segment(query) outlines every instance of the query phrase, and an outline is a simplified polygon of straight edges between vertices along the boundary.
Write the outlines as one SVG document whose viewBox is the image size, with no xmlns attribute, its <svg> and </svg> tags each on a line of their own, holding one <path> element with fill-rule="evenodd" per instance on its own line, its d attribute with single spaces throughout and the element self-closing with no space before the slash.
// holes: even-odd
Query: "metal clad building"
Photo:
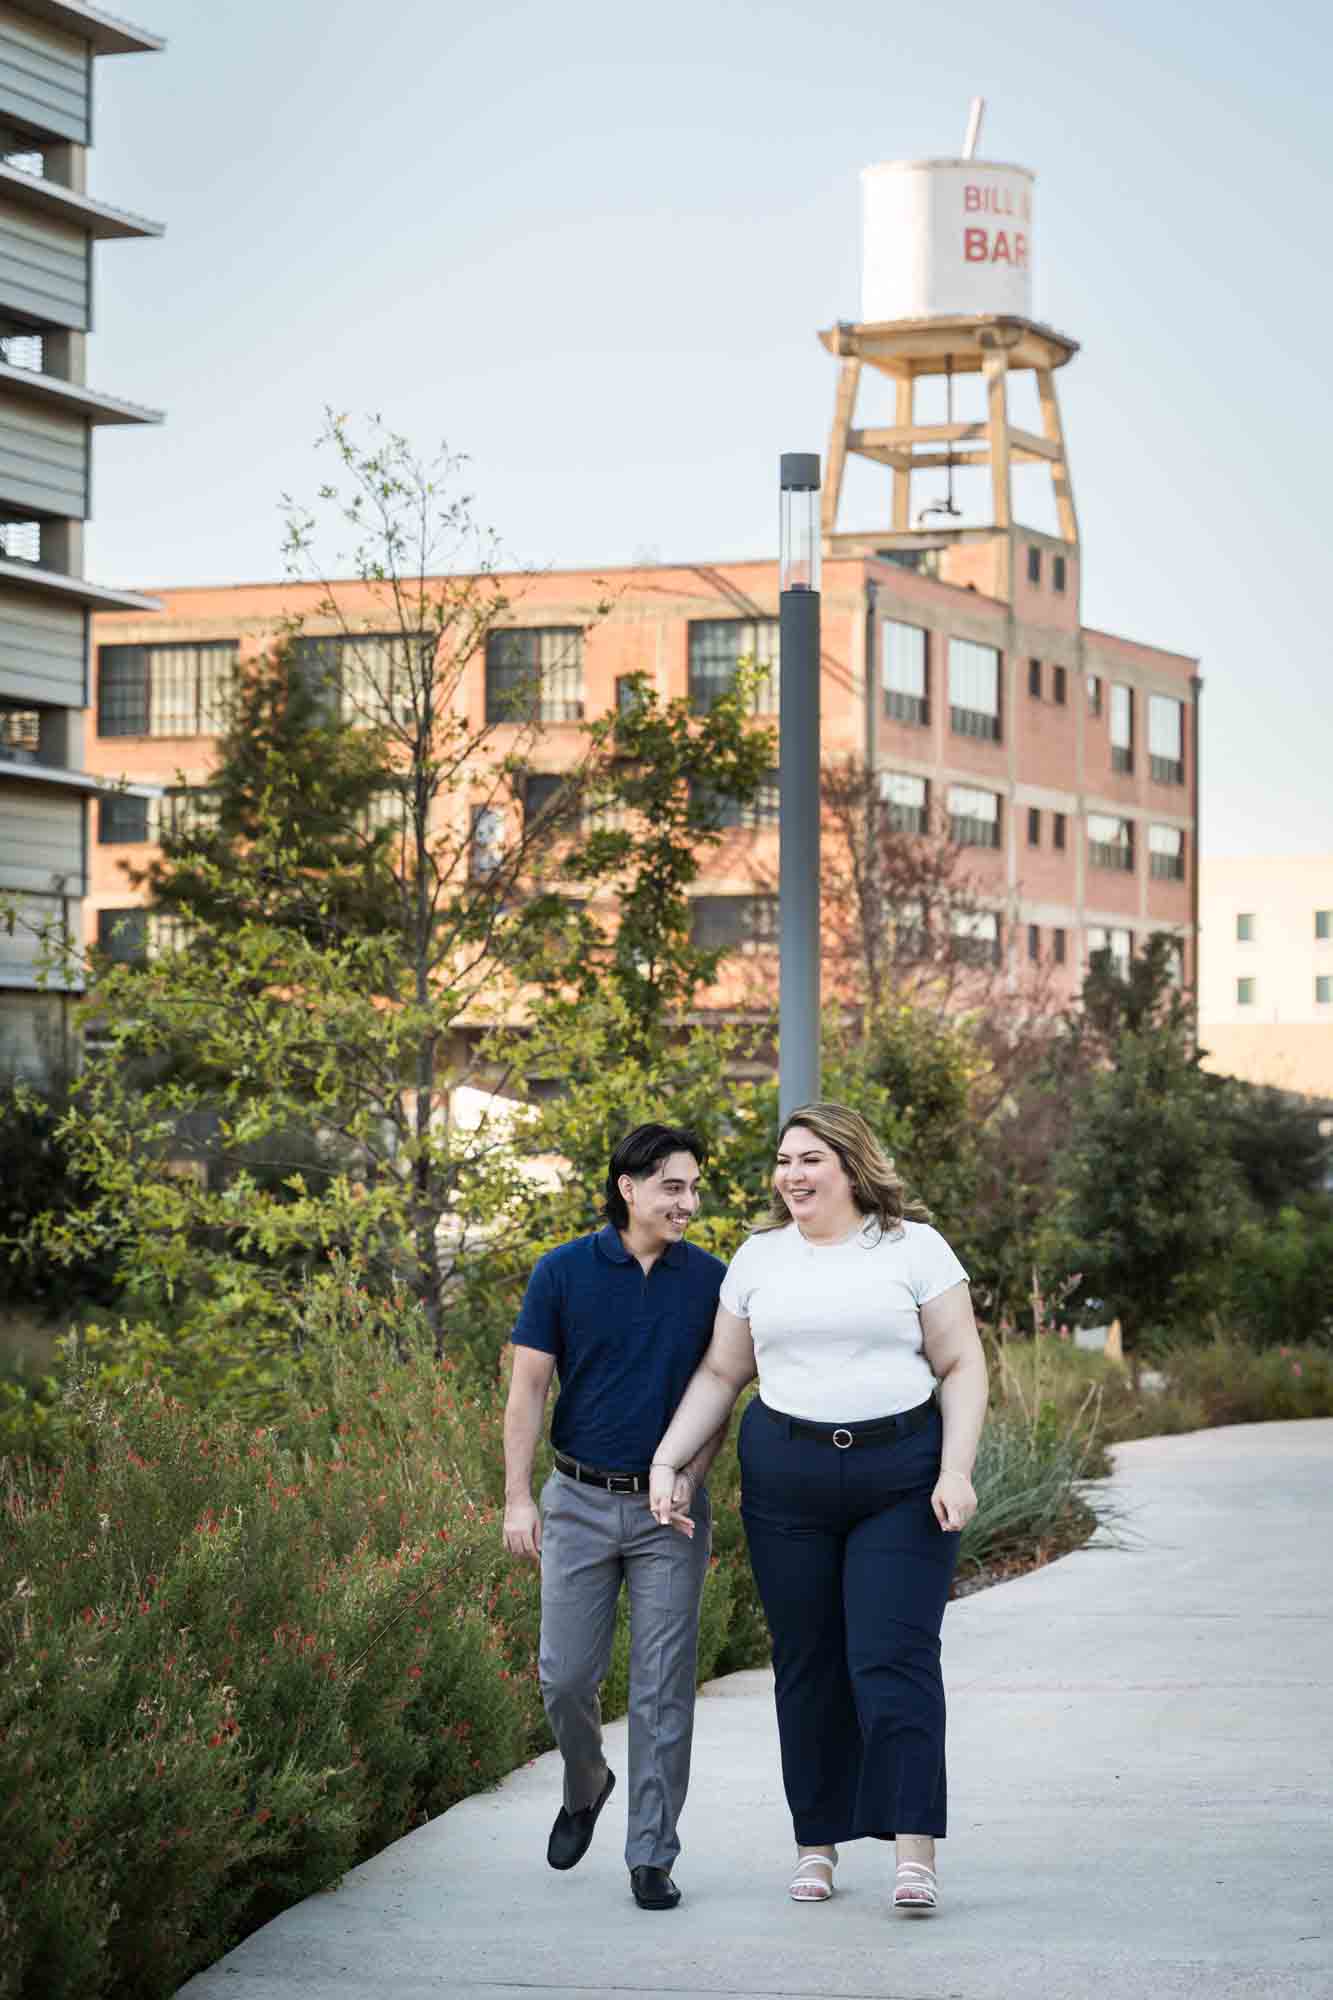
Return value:
<svg viewBox="0 0 1333 2000">
<path fill-rule="evenodd" d="M 86 338 L 94 317 L 94 245 L 100 241 L 161 235 L 161 226 L 88 197 L 87 178 L 95 62 L 102 56 L 160 51 L 162 41 L 77 0 L 0 0 L 0 896 L 18 912 L 12 932 L 0 925 L 0 1076 L 49 1077 L 71 1063 L 68 982 L 44 955 L 42 937 L 81 939 L 88 870 L 89 802 L 98 782 L 84 770 L 84 711 L 89 700 L 89 616 L 94 609 L 153 611 L 155 600 L 89 583 L 83 576 L 83 524 L 91 514 L 91 439 L 98 424 L 157 422 L 159 414 L 86 388 Z"/>
</svg>

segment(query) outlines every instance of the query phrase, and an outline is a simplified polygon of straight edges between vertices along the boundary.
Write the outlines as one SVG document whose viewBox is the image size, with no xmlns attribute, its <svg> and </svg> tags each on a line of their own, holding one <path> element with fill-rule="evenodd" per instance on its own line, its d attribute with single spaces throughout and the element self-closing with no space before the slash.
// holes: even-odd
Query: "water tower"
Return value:
<svg viewBox="0 0 1333 2000">
<path fill-rule="evenodd" d="M 1050 468 L 1060 540 L 1075 552 L 1078 533 L 1054 374 L 1076 354 L 1077 343 L 1031 319 L 1034 235 L 1031 173 L 1027 169 L 974 158 L 984 103 L 974 100 L 963 152 L 959 158 L 877 164 L 863 171 L 863 251 L 861 319 L 824 331 L 819 338 L 841 363 L 823 494 L 823 535 L 827 554 L 885 554 L 932 568 L 948 580 L 973 583 L 988 594 L 1012 601 L 1015 571 L 1012 467 L 1035 462 Z M 865 530 L 839 531 L 837 518 L 848 454 L 871 460 L 891 471 L 887 522 Z M 954 469 L 989 467 L 990 523 L 964 527 L 952 493 Z M 894 423 L 876 428 L 857 428 L 856 406 L 867 368 L 891 379 L 895 387 Z M 1010 421 L 1009 378 L 1026 369 L 1035 375 L 1041 430 L 1020 429 Z M 954 383 L 971 375 L 983 378 L 986 404 L 980 421 L 954 421 Z M 945 422 L 917 421 L 917 383 L 927 377 L 945 377 Z M 913 514 L 913 479 L 920 472 L 941 469 L 950 474 L 946 499 Z"/>
</svg>

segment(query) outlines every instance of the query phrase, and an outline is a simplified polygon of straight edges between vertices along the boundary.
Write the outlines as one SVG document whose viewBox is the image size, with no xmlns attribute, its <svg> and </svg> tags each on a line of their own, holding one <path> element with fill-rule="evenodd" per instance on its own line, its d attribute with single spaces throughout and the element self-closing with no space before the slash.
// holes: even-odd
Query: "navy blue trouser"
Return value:
<svg viewBox="0 0 1333 2000">
<path fill-rule="evenodd" d="M 941 1421 L 937 1407 L 917 1431 L 841 1450 L 824 1440 L 792 1434 L 756 1400 L 747 1409 L 739 1434 L 743 1517 L 752 1565 L 772 1637 L 783 1778 L 798 1845 L 823 1845 L 863 1836 L 891 1838 L 897 1833 L 942 1836 L 946 1833 L 945 1712 L 939 1637 L 960 1537 L 939 1528 L 929 1502 L 941 1461 Z"/>
</svg>

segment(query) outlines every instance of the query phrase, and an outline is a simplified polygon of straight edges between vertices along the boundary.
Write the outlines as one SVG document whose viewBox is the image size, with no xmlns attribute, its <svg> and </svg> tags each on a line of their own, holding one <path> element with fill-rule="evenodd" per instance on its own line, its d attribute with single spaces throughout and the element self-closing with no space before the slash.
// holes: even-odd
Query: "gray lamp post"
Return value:
<svg viewBox="0 0 1333 2000">
<path fill-rule="evenodd" d="M 780 953 L 779 1106 L 783 1120 L 795 1107 L 818 1098 L 820 1074 L 820 525 L 819 512 L 820 460 L 816 453 L 783 453 L 780 466 Z"/>
</svg>

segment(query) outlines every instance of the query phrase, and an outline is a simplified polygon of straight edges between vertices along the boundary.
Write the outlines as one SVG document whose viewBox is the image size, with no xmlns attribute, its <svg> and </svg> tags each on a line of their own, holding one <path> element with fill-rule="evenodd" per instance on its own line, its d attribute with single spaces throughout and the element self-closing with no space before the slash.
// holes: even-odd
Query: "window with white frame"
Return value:
<svg viewBox="0 0 1333 2000">
<path fill-rule="evenodd" d="M 1134 833 L 1133 822 L 1125 818 L 1103 814 L 1089 813 L 1087 821 L 1089 863 L 1094 867 L 1132 873 L 1134 868 Z"/>
<path fill-rule="evenodd" d="M 689 706 L 693 714 L 708 714 L 718 699 L 730 691 L 743 661 L 761 671 L 753 702 L 754 713 L 777 716 L 779 708 L 779 625 L 775 619 L 691 620 L 688 637 Z"/>
<path fill-rule="evenodd" d="M 1251 1006 L 1257 1004 L 1258 992 L 1258 981 L 1254 976 L 1241 976 L 1236 979 L 1236 1002 L 1238 1006 Z"/>
<path fill-rule="evenodd" d="M 1184 834 L 1181 829 L 1152 824 L 1149 829 L 1149 868 L 1151 877 L 1163 880 L 1183 880 L 1185 875 L 1184 850 Z"/>
<path fill-rule="evenodd" d="M 1109 729 L 1112 769 L 1120 773 L 1132 773 L 1134 766 L 1134 691 L 1126 684 L 1112 683 L 1110 690 L 1110 706 Z"/>
<path fill-rule="evenodd" d="M 505 834 L 505 817 L 501 808 L 489 804 L 472 808 L 470 855 L 471 859 L 471 872 L 475 878 L 486 878 L 498 872 L 504 858 Z"/>
<path fill-rule="evenodd" d="M 1333 941 L 1333 909 L 1321 909 L 1314 912 L 1314 932 L 1316 941 L 1324 942 Z"/>
<path fill-rule="evenodd" d="M 1000 739 L 1000 654 L 997 649 L 968 640 L 951 639 L 949 643 L 949 686 L 950 726 L 954 733 L 989 740 Z"/>
<path fill-rule="evenodd" d="M 998 848 L 1000 844 L 1000 799 L 997 793 L 977 788 L 955 785 L 949 787 L 948 804 L 951 837 L 957 845 Z"/>
<path fill-rule="evenodd" d="M 745 802 L 696 781 L 691 782 L 691 801 L 697 822 L 711 829 L 756 829 L 762 826 L 778 824 L 780 812 L 780 774 L 774 767 L 765 773 L 751 799 Z"/>
<path fill-rule="evenodd" d="M 1333 1006 L 1333 974 L 1318 974 L 1315 980 L 1315 996 L 1316 1004 L 1322 1006 Z"/>
<path fill-rule="evenodd" d="M 885 809 L 885 818 L 889 826 L 898 831 L 919 834 L 927 832 L 929 817 L 929 786 L 926 778 L 902 772 L 882 771 L 879 775 L 880 796 Z"/>
<path fill-rule="evenodd" d="M 881 624 L 881 672 L 885 714 L 887 718 L 924 726 L 929 720 L 928 643 L 926 630 L 885 619 Z"/>
<path fill-rule="evenodd" d="M 999 919 L 997 913 L 985 911 L 954 911 L 950 917 L 950 948 L 952 956 L 964 963 L 980 966 L 994 966 L 1000 963 L 1001 952 Z"/>
<path fill-rule="evenodd" d="M 1122 974 L 1128 970 L 1133 954 L 1132 932 L 1128 928 L 1092 926 L 1087 929 L 1086 938 L 1089 961 L 1102 954 L 1108 957 L 1113 969 Z"/>
<path fill-rule="evenodd" d="M 1185 778 L 1183 705 L 1178 699 L 1152 694 L 1148 701 L 1149 761 L 1150 775 L 1154 782 L 1182 786 Z"/>
<path fill-rule="evenodd" d="M 1257 939 L 1257 915 L 1252 912 L 1237 913 L 1235 934 L 1237 943 L 1254 943 Z"/>
<path fill-rule="evenodd" d="M 496 629 L 487 633 L 485 665 L 485 711 L 487 723 L 562 723 L 582 720 L 584 712 L 584 687 L 583 628 L 575 626 Z"/>
</svg>

